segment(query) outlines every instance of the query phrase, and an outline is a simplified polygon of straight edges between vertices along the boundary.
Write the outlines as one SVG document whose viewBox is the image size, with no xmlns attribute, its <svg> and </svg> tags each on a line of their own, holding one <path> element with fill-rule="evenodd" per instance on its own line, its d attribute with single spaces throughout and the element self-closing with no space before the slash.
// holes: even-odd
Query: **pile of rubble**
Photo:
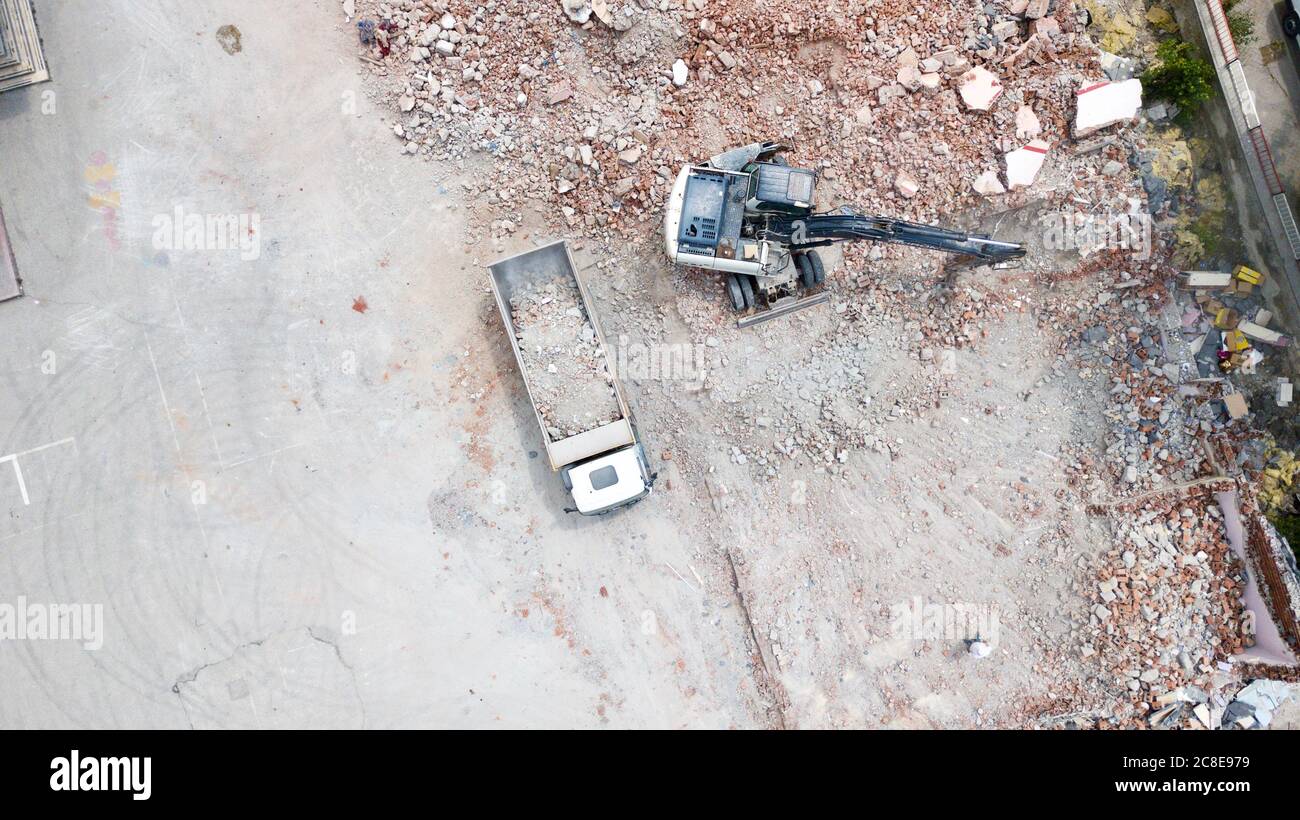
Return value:
<svg viewBox="0 0 1300 820">
<path fill-rule="evenodd" d="M 534 400 L 552 439 L 557 440 L 594 429 L 619 419 L 621 414 L 601 345 L 584 311 L 580 294 L 575 284 L 562 279 L 553 279 L 540 285 L 524 284 L 511 295 L 510 306 L 520 352 L 524 359 Z"/>
<path fill-rule="evenodd" d="M 734 0 L 639 2 L 492 0 L 479 4 L 455 0 L 345 0 L 344 9 L 360 27 L 362 54 L 394 112 L 393 130 L 408 152 L 443 160 L 500 159 L 477 186 L 497 209 L 531 201 L 553 202 L 575 227 L 597 228 L 627 216 L 658 211 L 679 165 L 758 138 L 780 138 L 796 144 L 792 161 L 817 167 L 842 201 L 927 222 L 974 206 L 980 196 L 1029 186 L 1055 144 L 1070 136 L 1078 92 L 1104 79 L 1072 3 L 1063 2 L 1051 16 L 1042 0 L 989 4 L 972 15 L 965 4 L 943 3 L 919 14 L 913 5 L 891 0 L 865 10 L 817 9 L 793 0 L 756 4 Z M 861 169 L 852 177 L 832 169 Z"/>
<path fill-rule="evenodd" d="M 1244 616 L 1243 594 L 1246 572 L 1229 548 L 1222 512 L 1210 496 L 1185 499 L 1178 509 L 1168 510 L 1154 502 L 1117 519 L 1117 548 L 1106 553 L 1095 575 L 1087 624 L 1079 624 L 1074 637 L 1082 657 L 1098 657 L 1110 678 L 1100 680 L 1100 697 L 1113 699 L 1108 720 L 1115 726 L 1171 726 L 1178 720 L 1217 726 L 1228 701 L 1223 692 L 1238 681 L 1230 658 L 1253 644 L 1250 619 Z"/>
</svg>

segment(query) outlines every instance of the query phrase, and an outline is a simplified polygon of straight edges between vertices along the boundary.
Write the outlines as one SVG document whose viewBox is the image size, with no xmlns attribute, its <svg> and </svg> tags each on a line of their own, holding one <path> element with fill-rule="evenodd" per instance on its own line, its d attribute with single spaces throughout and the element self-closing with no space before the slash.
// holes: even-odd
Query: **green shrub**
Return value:
<svg viewBox="0 0 1300 820">
<path fill-rule="evenodd" d="M 1300 560 L 1300 516 L 1276 512 L 1267 516 L 1283 538 L 1285 538 L 1295 554 Z"/>
<path fill-rule="evenodd" d="M 1144 90 L 1152 96 L 1171 102 L 1180 109 L 1180 118 L 1186 118 L 1213 94 L 1216 75 L 1212 65 L 1194 54 L 1190 43 L 1171 38 L 1161 42 L 1157 49 L 1158 62 L 1146 70 L 1141 77 Z"/>
<path fill-rule="evenodd" d="M 1234 13 L 1233 9 L 1239 4 L 1240 0 L 1223 0 L 1222 5 L 1233 40 L 1238 47 L 1244 47 L 1256 41 L 1255 32 L 1255 24 L 1253 19 L 1245 13 Z"/>
</svg>

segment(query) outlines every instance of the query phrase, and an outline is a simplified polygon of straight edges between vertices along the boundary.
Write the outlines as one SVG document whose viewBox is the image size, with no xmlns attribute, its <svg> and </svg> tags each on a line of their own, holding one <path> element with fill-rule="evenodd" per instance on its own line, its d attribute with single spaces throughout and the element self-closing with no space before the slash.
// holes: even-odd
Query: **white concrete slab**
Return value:
<svg viewBox="0 0 1300 820">
<path fill-rule="evenodd" d="M 1131 120 L 1136 117 L 1142 103 L 1142 90 L 1141 81 L 1135 78 L 1119 82 L 1105 82 L 1085 83 L 1076 93 L 1076 115 L 1073 135 L 1077 138 L 1085 137 L 1105 128 Z"/>
</svg>

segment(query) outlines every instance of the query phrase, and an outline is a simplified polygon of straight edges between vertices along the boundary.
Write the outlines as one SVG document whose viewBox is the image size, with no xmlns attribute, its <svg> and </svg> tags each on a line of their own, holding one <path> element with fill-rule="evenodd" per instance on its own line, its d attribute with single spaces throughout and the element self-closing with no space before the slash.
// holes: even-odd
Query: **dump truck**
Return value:
<svg viewBox="0 0 1300 820">
<path fill-rule="evenodd" d="M 1025 246 L 985 236 L 881 216 L 865 215 L 848 206 L 821 213 L 814 212 L 815 171 L 791 167 L 781 155 L 789 146 L 769 140 L 736 148 L 680 170 L 666 204 L 663 228 L 666 253 L 672 264 L 722 272 L 732 307 L 745 315 L 737 322 L 742 328 L 830 300 L 830 294 L 820 289 L 827 271 L 817 249 L 842 241 L 870 241 L 908 245 L 955 254 L 951 267 L 976 263 L 1002 265 L 1024 256 Z"/>
<path fill-rule="evenodd" d="M 489 264 L 491 285 L 541 433 L 551 470 L 558 473 L 575 504 L 564 511 L 599 516 L 636 503 L 650 495 L 656 475 L 651 469 L 608 351 L 588 290 L 580 277 L 567 243 L 561 240 Z M 550 308 L 554 317 L 546 322 L 546 332 L 563 338 L 539 338 L 527 317 Z M 556 405 L 567 402 L 578 411 L 561 418 Z"/>
</svg>

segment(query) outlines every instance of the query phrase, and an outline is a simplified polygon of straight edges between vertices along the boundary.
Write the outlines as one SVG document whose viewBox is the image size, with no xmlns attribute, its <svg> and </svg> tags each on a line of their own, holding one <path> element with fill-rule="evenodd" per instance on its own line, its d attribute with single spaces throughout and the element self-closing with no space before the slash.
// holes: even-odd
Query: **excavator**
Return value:
<svg viewBox="0 0 1300 820">
<path fill-rule="evenodd" d="M 768 140 L 736 148 L 682 169 L 676 179 L 665 210 L 664 235 L 667 254 L 672 264 L 725 272 L 726 289 L 733 308 L 743 315 L 737 324 L 744 328 L 831 300 L 828 291 L 813 292 L 825 279 L 825 267 L 817 249 L 842 241 L 872 241 L 907 245 L 957 254 L 956 265 L 983 264 L 1001 265 L 1024 256 L 1025 246 L 967 233 L 880 216 L 865 215 L 846 205 L 825 213 L 814 213 L 815 171 L 791 167 L 781 155 L 789 146 Z"/>
</svg>

